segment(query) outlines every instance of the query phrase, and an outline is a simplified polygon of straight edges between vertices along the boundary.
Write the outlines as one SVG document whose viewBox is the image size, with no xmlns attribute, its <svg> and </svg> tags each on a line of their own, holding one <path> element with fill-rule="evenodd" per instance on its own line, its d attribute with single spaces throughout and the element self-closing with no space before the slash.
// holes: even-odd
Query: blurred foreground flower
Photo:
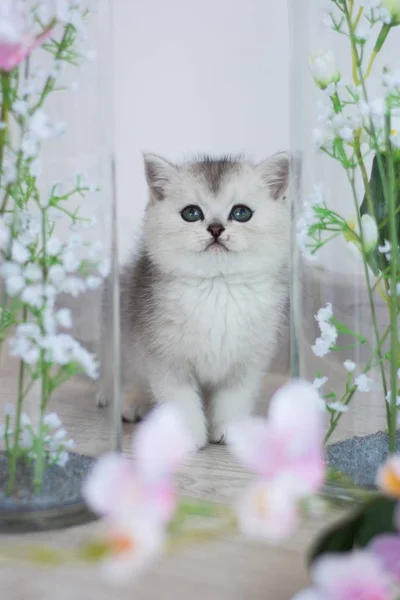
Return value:
<svg viewBox="0 0 400 600">
<path fill-rule="evenodd" d="M 243 531 L 253 537 L 261 537 L 270 541 L 279 541 L 291 535 L 297 526 L 300 514 L 300 504 L 319 490 L 324 480 L 325 468 L 323 453 L 323 407 L 317 391 L 311 384 L 301 381 L 296 381 L 286 385 L 276 392 L 271 401 L 268 420 L 253 418 L 232 427 L 229 436 L 232 451 L 243 464 L 259 475 L 260 479 L 257 483 L 249 487 L 238 509 L 239 520 Z"/>
<path fill-rule="evenodd" d="M 389 496 L 400 499 L 400 455 L 394 455 L 389 457 L 379 470 L 377 476 L 377 484 L 383 492 Z"/>
<path fill-rule="evenodd" d="M 302 591 L 291 600 L 390 600 L 394 598 L 392 591 L 391 581 L 377 557 L 367 551 L 361 551 L 350 554 L 331 555 L 327 554 L 315 562 L 312 572 L 312 579 L 315 587 Z"/>
<path fill-rule="evenodd" d="M 19 65 L 37 46 L 41 45 L 50 34 L 52 27 L 51 23 L 40 35 L 35 36 L 33 32 L 33 24 L 29 22 L 29 14 L 27 3 L 20 0 L 1 0 L 0 5 L 0 71 L 9 72 Z"/>
<path fill-rule="evenodd" d="M 133 442 L 135 462 L 114 453 L 106 455 L 97 462 L 84 487 L 83 492 L 85 499 L 92 510 L 105 518 L 107 533 L 106 545 L 107 551 L 104 565 L 106 574 L 112 579 L 118 582 L 123 582 L 140 571 L 161 552 L 166 538 L 166 527 L 174 515 L 176 507 L 176 490 L 174 476 L 177 469 L 182 463 L 190 450 L 194 449 L 193 443 L 182 423 L 179 412 L 171 405 L 163 405 L 154 410 L 150 417 L 139 427 Z"/>
</svg>

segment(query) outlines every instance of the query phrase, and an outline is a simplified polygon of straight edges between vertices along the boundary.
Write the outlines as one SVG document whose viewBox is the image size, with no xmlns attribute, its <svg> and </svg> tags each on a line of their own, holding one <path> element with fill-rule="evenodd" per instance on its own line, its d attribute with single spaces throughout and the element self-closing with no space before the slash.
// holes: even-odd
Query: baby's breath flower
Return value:
<svg viewBox="0 0 400 600">
<path fill-rule="evenodd" d="M 366 393 L 370 391 L 371 389 L 371 385 L 373 384 L 373 380 L 366 375 L 366 374 L 362 373 L 355 378 L 355 383 L 358 391 L 361 392 Z"/>
<path fill-rule="evenodd" d="M 353 361 L 349 360 L 347 360 L 343 362 L 345 369 L 350 373 L 354 371 L 356 367 L 356 365 Z"/>
</svg>

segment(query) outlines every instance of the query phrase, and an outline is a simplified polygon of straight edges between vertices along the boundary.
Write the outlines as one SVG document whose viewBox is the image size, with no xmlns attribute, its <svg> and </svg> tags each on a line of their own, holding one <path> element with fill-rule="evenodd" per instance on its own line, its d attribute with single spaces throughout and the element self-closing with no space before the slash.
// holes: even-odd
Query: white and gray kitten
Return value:
<svg viewBox="0 0 400 600">
<path fill-rule="evenodd" d="M 286 153 L 280 153 L 259 164 L 233 157 L 212 158 L 206 157 L 176 166 L 158 156 L 151 154 L 145 156 L 145 168 L 149 191 L 142 241 L 138 256 L 121 273 L 121 346 L 124 419 L 131 421 L 140 418 L 152 403 L 171 402 L 179 406 L 200 449 L 208 442 L 225 441 L 229 424 L 252 413 L 256 401 L 260 394 L 263 378 L 273 355 L 282 322 L 288 292 L 289 210 L 286 198 L 289 175 L 289 162 Z M 104 387 L 99 403 L 103 404 L 110 390 L 111 374 L 106 371 L 112 360 L 107 355 L 107 345 L 103 342 Z"/>
</svg>

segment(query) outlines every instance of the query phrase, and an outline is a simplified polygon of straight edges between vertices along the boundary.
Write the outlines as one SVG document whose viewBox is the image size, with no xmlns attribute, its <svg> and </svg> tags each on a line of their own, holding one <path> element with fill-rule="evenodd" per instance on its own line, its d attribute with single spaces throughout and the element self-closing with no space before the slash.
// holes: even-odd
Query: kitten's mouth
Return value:
<svg viewBox="0 0 400 600">
<path fill-rule="evenodd" d="M 207 245 L 205 249 L 206 251 L 217 252 L 227 252 L 228 248 L 222 243 L 217 240 L 211 242 Z"/>
</svg>

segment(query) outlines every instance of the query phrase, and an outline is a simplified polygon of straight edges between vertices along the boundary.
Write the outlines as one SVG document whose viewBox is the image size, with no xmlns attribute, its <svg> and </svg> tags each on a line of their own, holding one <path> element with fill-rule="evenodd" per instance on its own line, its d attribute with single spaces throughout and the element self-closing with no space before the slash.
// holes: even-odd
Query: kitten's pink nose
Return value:
<svg viewBox="0 0 400 600">
<path fill-rule="evenodd" d="M 225 231 L 225 228 L 219 223 L 214 223 L 216 224 L 211 224 L 208 228 L 208 230 L 215 240 L 217 240 L 220 235 Z"/>
</svg>

